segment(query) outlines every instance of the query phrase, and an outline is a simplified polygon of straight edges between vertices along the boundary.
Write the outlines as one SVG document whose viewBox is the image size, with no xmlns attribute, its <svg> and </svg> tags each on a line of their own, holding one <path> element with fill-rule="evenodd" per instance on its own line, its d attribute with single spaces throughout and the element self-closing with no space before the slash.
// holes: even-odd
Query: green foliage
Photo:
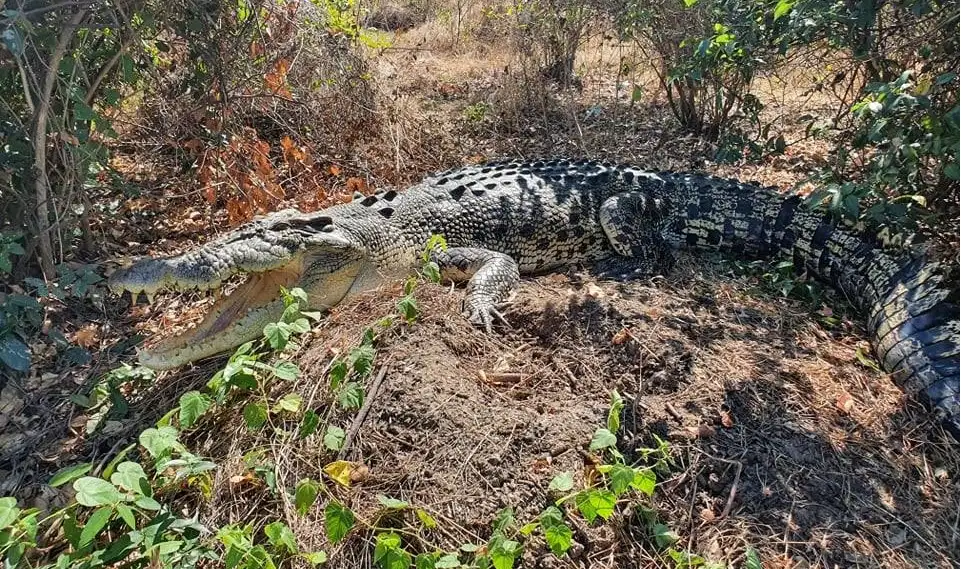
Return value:
<svg viewBox="0 0 961 569">
<path fill-rule="evenodd" d="M 304 334 L 310 331 L 310 320 L 318 320 L 321 315 L 317 312 L 312 312 L 307 310 L 309 306 L 307 296 L 303 290 L 298 288 L 288 291 L 282 288 L 281 292 L 285 308 L 280 321 L 269 323 L 264 327 L 263 333 L 269 347 L 275 351 L 283 351 L 287 346 L 292 336 Z"/>
<path fill-rule="evenodd" d="M 958 181 L 959 131 L 959 108 L 957 102 L 946 108 L 944 100 L 948 92 L 957 91 L 958 74 L 952 70 L 934 77 L 907 70 L 892 81 L 869 83 L 862 98 L 851 107 L 855 120 L 853 129 L 839 148 L 834 169 L 824 174 L 820 181 L 825 185 L 807 198 L 810 204 L 823 204 L 833 215 L 853 221 L 862 221 L 890 235 L 915 227 L 914 223 L 931 199 L 943 199 L 955 193 Z M 866 157 L 862 175 L 850 180 L 851 162 Z"/>
<path fill-rule="evenodd" d="M 20 241 L 23 237 L 23 232 L 18 232 L 8 233 L 0 232 L 0 275 L 12 273 L 13 267 L 13 261 L 12 257 L 22 255 L 26 253 Z"/>
<path fill-rule="evenodd" d="M 323 11 L 326 17 L 325 22 L 327 28 L 336 34 L 340 34 L 358 42 L 371 49 L 381 49 L 391 47 L 391 42 L 389 36 L 376 30 L 368 29 L 361 26 L 358 21 L 359 8 L 357 0 L 311 0 L 311 3 Z"/>
<path fill-rule="evenodd" d="M 356 519 L 353 512 L 335 500 L 331 500 L 326 507 L 324 513 L 325 527 L 327 536 L 332 544 L 338 543 L 344 539 L 349 531 L 353 528 Z"/>
<path fill-rule="evenodd" d="M 393 532 L 382 532 L 377 535 L 374 553 L 374 561 L 383 569 L 408 569 L 412 561 L 410 554 L 403 549 L 401 539 L 399 535 Z"/>
<path fill-rule="evenodd" d="M 310 479 L 304 479 L 299 482 L 295 491 L 295 507 L 297 511 L 301 516 L 305 516 L 315 502 L 321 487 L 319 483 Z"/>
</svg>

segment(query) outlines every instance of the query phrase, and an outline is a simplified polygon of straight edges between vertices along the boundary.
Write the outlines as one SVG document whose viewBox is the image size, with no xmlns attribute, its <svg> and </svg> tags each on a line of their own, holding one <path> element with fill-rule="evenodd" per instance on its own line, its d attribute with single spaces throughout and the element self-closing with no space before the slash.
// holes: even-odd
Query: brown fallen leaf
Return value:
<svg viewBox="0 0 961 569">
<path fill-rule="evenodd" d="M 364 481 L 369 477 L 370 471 L 369 467 L 364 464 L 359 464 L 354 468 L 350 471 L 349 478 L 352 483 L 360 483 Z"/>
<path fill-rule="evenodd" d="M 612 339 L 612 344 L 617 345 L 622 344 L 626 342 L 631 338 L 631 333 L 625 328 L 623 328 L 617 332 Z"/>
<path fill-rule="evenodd" d="M 98 346 L 100 341 L 99 328 L 94 324 L 90 323 L 77 330 L 74 336 L 74 342 L 82 347 L 90 349 Z"/>
<path fill-rule="evenodd" d="M 843 414 L 849 414 L 853 411 L 855 404 L 853 397 L 847 392 L 842 392 L 837 398 L 836 402 L 836 406 L 839 411 Z"/>
<path fill-rule="evenodd" d="M 726 428 L 731 428 L 734 426 L 735 422 L 730 412 L 722 409 L 720 413 L 720 418 L 722 426 Z"/>
<path fill-rule="evenodd" d="M 703 508 L 699 514 L 701 519 L 706 522 L 713 522 L 716 518 L 716 516 L 711 508 Z"/>
</svg>

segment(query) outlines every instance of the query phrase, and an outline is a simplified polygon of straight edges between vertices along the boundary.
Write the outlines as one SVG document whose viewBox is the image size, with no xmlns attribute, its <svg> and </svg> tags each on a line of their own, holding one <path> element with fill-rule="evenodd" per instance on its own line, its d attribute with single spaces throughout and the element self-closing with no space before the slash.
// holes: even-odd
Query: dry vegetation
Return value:
<svg viewBox="0 0 961 569">
<path fill-rule="evenodd" d="M 365 523 L 396 529 L 412 553 L 486 543 L 497 511 L 511 506 L 520 525 L 532 520 L 556 497 L 547 486 L 559 472 L 573 471 L 577 485 L 596 480 L 600 454 L 587 450 L 593 432 L 605 422 L 611 389 L 627 400 L 618 444 L 628 461 L 642 459 L 637 450 L 668 440 L 673 458 L 651 501 L 623 502 L 609 522 L 589 524 L 572 514 L 573 546 L 565 558 L 554 557 L 539 537 L 526 541 L 522 567 L 681 567 L 659 552 L 640 511 L 648 507 L 681 538 L 676 547 L 730 567 L 750 567 L 746 552 L 753 547 L 767 569 L 832 567 L 955 567 L 959 565 L 958 446 L 891 382 L 857 355 L 869 349 L 857 319 L 832 299 L 814 303 L 782 298 L 756 272 L 743 276 L 729 264 L 686 258 L 669 278 L 627 285 L 601 282 L 578 272 L 526 280 L 506 317 L 512 326 L 487 336 L 456 317 L 461 293 L 425 283 L 415 291 L 421 315 L 415 325 L 395 324 L 377 340 L 376 372 L 365 379 L 369 406 L 365 416 L 333 406 L 327 373 L 334 357 L 348 352 L 377 318 L 394 312 L 401 284 L 337 308 L 291 356 L 303 372 L 293 383 L 273 384 L 273 397 L 296 391 L 311 410 L 355 435 L 339 454 L 323 447 L 319 434 L 304 440 L 247 429 L 241 405 L 219 407 L 181 437 L 191 451 L 219 465 L 207 481 L 167 490 L 164 499 L 209 527 L 283 520 L 303 551 L 326 550 L 330 567 L 374 567 L 375 531 L 359 527 L 341 544 L 328 542 L 322 501 L 302 517 L 288 494 L 302 479 L 320 480 Z M 222 85 L 257 84 L 234 92 L 227 110 L 189 90 L 187 77 L 167 70 L 108 113 L 119 138 L 111 141 L 111 167 L 86 199 L 95 205 L 84 227 L 100 246 L 67 260 L 76 269 L 80 258 L 109 267 L 135 255 L 179 252 L 260 212 L 291 206 L 311 211 L 384 186 L 403 187 L 436 170 L 499 157 L 568 156 L 626 161 L 654 169 L 700 170 L 806 192 L 829 161 L 835 139 L 806 133 L 810 115 L 830 121 L 840 101 L 853 102 L 841 83 L 814 91 L 830 63 L 813 52 L 788 65 L 758 69 L 751 91 L 765 104 L 760 119 L 790 142 L 784 152 L 723 164 L 712 161 L 723 141 L 679 129 L 646 44 L 616 38 L 607 22 L 580 21 L 574 7 L 532 16 L 476 0 L 422 1 L 415 4 L 360 5 L 364 24 L 384 30 L 359 42 L 320 26 L 306 30 L 297 8 L 278 9 L 271 36 L 262 40 L 268 62 L 237 69 Z M 22 377 L 0 377 L 0 495 L 17 497 L 20 505 L 48 511 L 69 503 L 73 489 L 47 485 L 52 472 L 87 461 L 97 474 L 191 390 L 201 389 L 224 362 L 223 358 L 144 381 L 129 376 L 115 388 L 130 408 L 97 418 L 75 395 L 89 397 L 105 373 L 132 359 L 135 342 L 183 326 L 201 311 L 202 299 L 163 297 L 156 305 L 71 297 L 44 302 L 44 319 L 94 355 L 89 363 L 72 366 L 46 335 L 34 340 L 34 366 Z M 438 528 L 424 530 L 410 511 L 385 515 L 378 494 L 404 500 L 434 517 Z M 350 489 L 333 484 L 322 468 L 338 457 L 356 466 Z M 54 527 L 45 538 L 52 557 L 64 548 Z M 940 235 L 956 252 L 957 234 Z"/>
</svg>

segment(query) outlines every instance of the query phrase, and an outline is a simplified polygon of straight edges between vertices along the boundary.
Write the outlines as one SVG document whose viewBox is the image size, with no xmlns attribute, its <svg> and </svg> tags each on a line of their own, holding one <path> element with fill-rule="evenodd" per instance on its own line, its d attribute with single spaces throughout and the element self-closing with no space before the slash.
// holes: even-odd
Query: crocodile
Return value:
<svg viewBox="0 0 961 569">
<path fill-rule="evenodd" d="M 449 248 L 431 253 L 446 280 L 466 284 L 463 311 L 472 322 L 489 330 L 502 316 L 499 310 L 523 275 L 543 273 L 574 264 L 593 265 L 601 278 L 633 279 L 670 271 L 676 248 L 717 250 L 742 257 L 762 258 L 780 255 L 831 286 L 864 314 L 878 361 L 906 391 L 925 400 L 954 433 L 959 427 L 959 291 L 940 265 L 917 252 L 886 249 L 821 212 L 805 206 L 804 198 L 754 184 L 690 173 L 658 172 L 608 162 L 554 160 L 494 162 L 437 173 L 403 192 L 387 190 L 313 213 L 285 210 L 267 215 L 177 257 L 143 259 L 114 273 L 108 283 L 115 292 L 152 295 L 165 288 L 181 290 L 219 290 L 233 275 L 244 274 L 247 280 L 228 296 L 220 298 L 199 325 L 139 353 L 143 366 L 167 370 L 222 352 L 261 336 L 265 324 L 278 320 L 284 308 L 279 288 L 299 286 L 306 291 L 314 309 L 329 309 L 350 295 L 369 290 L 411 273 L 429 237 L 444 236 Z"/>
</svg>

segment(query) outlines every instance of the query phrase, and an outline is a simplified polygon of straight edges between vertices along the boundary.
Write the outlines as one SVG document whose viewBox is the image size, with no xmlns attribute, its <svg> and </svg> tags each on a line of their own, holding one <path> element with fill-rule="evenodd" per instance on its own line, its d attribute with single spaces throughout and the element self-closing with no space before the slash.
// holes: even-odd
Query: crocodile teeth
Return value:
<svg viewBox="0 0 961 569">
<path fill-rule="evenodd" d="M 153 304 L 156 297 L 157 292 L 146 292 L 145 295 L 146 295 L 148 304 Z"/>
</svg>

